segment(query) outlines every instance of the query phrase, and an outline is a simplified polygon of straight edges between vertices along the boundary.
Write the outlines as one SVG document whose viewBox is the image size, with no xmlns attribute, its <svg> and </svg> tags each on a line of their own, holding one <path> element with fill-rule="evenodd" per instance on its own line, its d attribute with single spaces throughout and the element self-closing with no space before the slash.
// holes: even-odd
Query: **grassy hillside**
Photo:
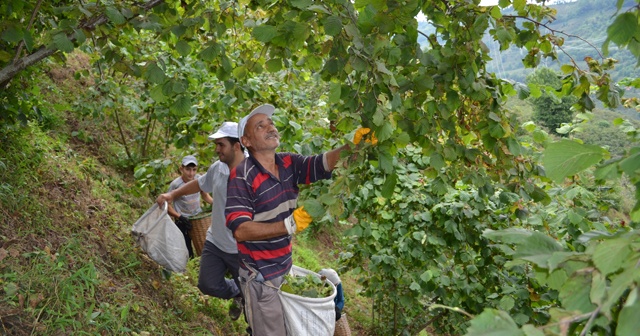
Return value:
<svg viewBox="0 0 640 336">
<path fill-rule="evenodd" d="M 74 113 L 74 103 L 90 83 L 72 78 L 74 71 L 87 65 L 83 60 L 72 57 L 67 66 L 44 68 L 33 80 L 48 99 L 42 102 L 42 120 L 0 134 L 0 284 L 4 294 L 0 299 L 0 333 L 4 335 L 65 335 L 76 334 L 109 335 L 120 334 L 145 335 L 242 335 L 247 325 L 241 320 L 233 322 L 227 316 L 228 302 L 201 295 L 197 288 L 198 258 L 190 261 L 187 273 L 166 277 L 158 266 L 140 251 L 130 233 L 131 226 L 153 203 L 153 198 L 136 196 L 132 170 L 118 162 L 118 146 L 115 135 L 105 133 L 104 123 L 82 118 Z M 306 268 L 337 267 L 332 249 L 338 242 L 328 233 L 296 240 L 295 263 Z M 350 322 L 354 330 L 365 328 L 360 321 L 366 321 L 368 302 L 357 296 L 355 283 L 346 273 L 343 277 L 348 298 L 345 311 L 351 316 Z"/>
</svg>

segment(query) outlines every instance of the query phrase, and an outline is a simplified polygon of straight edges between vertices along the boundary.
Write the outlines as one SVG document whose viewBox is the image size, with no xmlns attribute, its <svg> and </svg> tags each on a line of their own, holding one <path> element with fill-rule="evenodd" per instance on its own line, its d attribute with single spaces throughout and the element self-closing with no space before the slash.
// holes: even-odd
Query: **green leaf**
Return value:
<svg viewBox="0 0 640 336">
<path fill-rule="evenodd" d="M 592 274 L 592 279 L 590 295 L 590 301 L 598 305 L 602 304 L 605 298 L 606 294 L 606 278 L 600 272 L 594 271 Z"/>
<path fill-rule="evenodd" d="M 545 336 L 543 331 L 530 324 L 527 324 L 522 327 L 522 331 L 524 332 L 525 336 Z"/>
<path fill-rule="evenodd" d="M 496 31 L 496 36 L 498 40 L 501 44 L 507 44 L 511 42 L 513 38 L 513 37 L 510 31 L 502 27 L 499 27 Z"/>
<path fill-rule="evenodd" d="M 524 334 L 510 316 L 505 312 L 493 309 L 485 309 L 482 313 L 471 320 L 470 325 L 465 336 L 520 336 Z"/>
<path fill-rule="evenodd" d="M 513 8 L 517 11 L 523 10 L 524 9 L 526 4 L 526 0 L 513 0 Z"/>
<path fill-rule="evenodd" d="M 312 5 L 313 4 L 313 0 L 290 0 L 291 5 L 296 8 L 302 9 L 302 10 L 306 9 Z"/>
<path fill-rule="evenodd" d="M 276 26 L 266 25 L 259 25 L 261 26 L 256 26 L 253 30 L 252 34 L 258 41 L 263 42 L 270 42 L 274 37 L 278 35 Z"/>
<path fill-rule="evenodd" d="M 511 1 L 509 0 L 499 0 L 498 4 L 501 8 L 505 8 L 511 5 Z"/>
<path fill-rule="evenodd" d="M 624 305 L 623 309 L 619 312 L 618 323 L 616 329 L 616 335 L 622 336 L 625 335 L 633 335 L 637 334 L 640 329 L 640 302 L 638 299 L 638 289 L 634 288 L 630 293 Z"/>
<path fill-rule="evenodd" d="M 8 62 L 12 60 L 13 57 L 14 56 L 4 50 L 0 50 L 0 61 L 4 62 Z"/>
<path fill-rule="evenodd" d="M 432 279 L 433 275 L 431 270 L 427 270 L 420 275 L 420 279 L 425 282 L 429 282 Z"/>
<path fill-rule="evenodd" d="M 605 156 L 601 147 L 593 145 L 586 145 L 570 140 L 560 140 L 560 141 L 549 144 L 544 152 L 543 159 L 543 164 L 548 177 L 559 183 L 566 177 L 571 176 L 599 162 Z"/>
<path fill-rule="evenodd" d="M 387 151 L 382 151 L 382 150 L 378 152 L 379 156 L 379 166 L 382 171 L 386 173 L 391 173 L 393 170 L 393 156 Z"/>
<path fill-rule="evenodd" d="M 3 31 L 1 36 L 2 40 L 3 40 L 10 43 L 18 43 L 23 37 L 23 32 L 19 29 L 14 26 L 10 26 L 5 30 Z"/>
<path fill-rule="evenodd" d="M 500 301 L 499 304 L 499 308 L 504 311 L 508 311 L 512 309 L 514 307 L 515 303 L 514 299 L 512 297 L 508 296 L 503 296 Z"/>
<path fill-rule="evenodd" d="M 619 239 L 612 239 L 606 240 L 597 245 L 593 254 L 593 260 L 595 265 L 605 276 L 615 272 L 626 262 L 631 252 L 628 240 L 617 238 Z"/>
<path fill-rule="evenodd" d="M 495 19 L 499 19 L 502 18 L 502 14 L 499 6 L 493 6 L 491 9 L 491 17 Z"/>
<path fill-rule="evenodd" d="M 381 190 L 381 195 L 386 198 L 391 198 L 391 196 L 393 196 L 395 186 L 398 178 L 396 173 L 392 173 L 386 177 L 385 182 L 382 187 Z"/>
<path fill-rule="evenodd" d="M 484 230 L 483 236 L 495 241 L 510 244 L 515 244 L 513 257 L 522 259 L 536 263 L 539 267 L 549 268 L 549 261 L 553 256 L 555 252 L 559 252 L 563 250 L 561 245 L 551 237 L 536 231 L 531 231 L 515 228 L 496 231 L 492 230 Z"/>
<path fill-rule="evenodd" d="M 615 162 L 611 162 L 597 168 L 594 173 L 594 177 L 599 180 L 613 180 L 618 178 L 622 175 L 618 172 L 618 166 Z"/>
<path fill-rule="evenodd" d="M 123 16 L 119 10 L 114 7 L 110 6 L 109 5 L 106 9 L 105 13 L 111 22 L 117 25 L 119 25 L 125 23 L 126 21 L 125 17 Z"/>
<path fill-rule="evenodd" d="M 342 28 L 342 24 L 341 19 L 337 16 L 334 15 L 327 17 L 323 22 L 325 33 L 330 36 L 335 36 L 339 34 L 341 32 Z"/>
<path fill-rule="evenodd" d="M 163 94 L 161 85 L 157 85 L 157 86 L 150 90 L 150 95 L 153 100 L 158 103 L 162 103 L 166 101 L 167 99 L 167 97 Z"/>
<path fill-rule="evenodd" d="M 434 169 L 438 170 L 442 169 L 445 165 L 444 159 L 441 154 L 437 153 L 435 153 L 431 155 L 430 160 L 430 165 L 435 168 Z"/>
<path fill-rule="evenodd" d="M 565 309 L 584 313 L 592 311 L 595 307 L 595 305 L 591 303 L 590 299 L 591 281 L 591 277 L 582 272 L 575 272 L 565 283 L 562 287 L 559 293 L 559 297 Z"/>
<path fill-rule="evenodd" d="M 53 36 L 53 43 L 58 50 L 68 53 L 74 50 L 74 45 L 64 33 L 60 33 Z"/>
<path fill-rule="evenodd" d="M 156 84 L 160 84 L 164 82 L 165 80 L 165 75 L 163 70 L 155 63 L 150 63 L 147 67 L 145 76 L 149 82 Z"/>
<path fill-rule="evenodd" d="M 314 220 L 318 220 L 322 218 L 325 214 L 326 213 L 326 209 L 325 208 L 321 202 L 315 199 L 308 199 L 303 202 L 303 204 L 304 208 Z"/>
<path fill-rule="evenodd" d="M 176 49 L 181 56 L 184 57 L 188 56 L 191 52 L 191 47 L 188 42 L 183 40 L 179 40 L 176 44 Z"/>
<path fill-rule="evenodd" d="M 341 84 L 339 83 L 332 83 L 330 84 L 329 97 L 329 102 L 334 104 L 339 102 L 340 101 L 341 91 Z"/>
<path fill-rule="evenodd" d="M 637 11 L 630 11 L 621 14 L 617 16 L 613 23 L 607 28 L 607 33 L 608 39 L 621 46 L 627 45 L 637 32 L 638 28 L 638 22 Z"/>
<path fill-rule="evenodd" d="M 218 49 L 214 46 L 209 46 L 203 50 L 199 53 L 199 57 L 204 61 L 209 62 L 213 60 L 217 57 L 218 53 Z"/>
<path fill-rule="evenodd" d="M 273 58 L 268 61 L 265 64 L 266 69 L 270 72 L 276 72 L 282 69 L 283 66 L 281 58 Z"/>
<path fill-rule="evenodd" d="M 188 86 L 188 82 L 179 80 L 172 80 L 171 79 L 172 85 L 171 89 L 172 93 L 179 94 L 185 92 Z"/>
<path fill-rule="evenodd" d="M 566 282 L 567 276 L 566 271 L 562 269 L 556 269 L 550 274 L 546 281 L 549 287 L 552 289 L 558 290 L 562 288 L 562 285 Z"/>
<path fill-rule="evenodd" d="M 616 275 L 610 283 L 606 301 L 603 305 L 603 311 L 609 310 L 613 305 L 617 303 L 620 297 L 633 285 L 635 280 L 640 276 L 640 270 L 634 267 L 630 268 L 627 268 L 622 274 Z"/>
<path fill-rule="evenodd" d="M 243 66 L 239 66 L 233 69 L 232 73 L 237 79 L 241 79 L 246 77 L 247 73 L 247 69 L 245 65 L 241 65 Z"/>
<path fill-rule="evenodd" d="M 640 152 L 636 152 L 636 153 L 631 155 L 620 162 L 620 169 L 625 173 L 631 176 L 635 176 L 634 175 L 639 169 L 640 171 Z"/>
<path fill-rule="evenodd" d="M 181 115 L 185 115 L 189 113 L 192 105 L 191 99 L 189 96 L 185 95 L 180 95 L 174 102 L 170 107 L 170 110 L 175 113 Z"/>
</svg>

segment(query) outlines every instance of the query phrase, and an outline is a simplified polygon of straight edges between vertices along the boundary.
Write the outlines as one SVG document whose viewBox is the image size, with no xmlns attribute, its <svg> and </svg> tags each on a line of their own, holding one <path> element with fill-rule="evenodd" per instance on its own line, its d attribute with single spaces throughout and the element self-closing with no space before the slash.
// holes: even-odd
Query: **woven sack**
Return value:
<svg viewBox="0 0 640 336">
<path fill-rule="evenodd" d="M 278 295 L 282 303 L 287 335 L 304 336 L 330 336 L 334 334 L 335 322 L 335 306 L 334 299 L 336 295 L 336 288 L 330 281 L 325 280 L 333 289 L 331 296 L 320 298 L 313 298 L 305 297 L 289 293 L 279 290 Z M 294 276 L 304 276 L 311 274 L 319 278 L 319 274 L 295 265 L 293 265 L 290 273 Z"/>
<path fill-rule="evenodd" d="M 334 336 L 351 336 L 351 331 L 348 323 L 347 316 L 347 315 L 343 313 L 338 321 L 336 321 Z"/>
<path fill-rule="evenodd" d="M 212 222 L 211 216 L 211 212 L 204 212 L 189 218 L 192 227 L 189 231 L 189 236 L 191 237 L 192 243 L 195 249 L 195 253 L 197 256 L 201 256 L 205 241 L 206 241 L 206 234 Z"/>
<path fill-rule="evenodd" d="M 154 261 L 168 270 L 181 273 L 185 271 L 188 260 L 188 251 L 182 234 L 167 213 L 167 203 L 165 202 L 164 207 L 160 209 L 156 203 L 142 215 L 135 223 L 132 228 L 131 232 L 135 240 L 142 250 Z"/>
</svg>

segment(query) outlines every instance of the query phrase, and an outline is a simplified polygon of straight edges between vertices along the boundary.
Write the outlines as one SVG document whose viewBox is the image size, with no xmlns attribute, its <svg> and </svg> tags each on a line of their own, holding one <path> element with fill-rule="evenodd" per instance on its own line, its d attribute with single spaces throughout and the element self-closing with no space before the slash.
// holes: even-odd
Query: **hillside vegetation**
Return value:
<svg viewBox="0 0 640 336">
<path fill-rule="evenodd" d="M 609 54 L 605 56 L 602 50 L 603 43 L 607 37 L 607 28 L 613 21 L 616 10 L 615 2 L 607 0 L 577 0 L 575 1 L 559 1 L 551 5 L 557 12 L 553 20 L 544 22 L 545 26 L 553 30 L 556 35 L 564 39 L 563 44 L 556 60 L 549 58 L 542 58 L 539 65 L 559 70 L 561 64 L 566 64 L 573 60 L 582 66 L 586 66 L 585 57 L 600 59 L 604 57 L 611 57 L 618 61 L 614 69 L 609 72 L 615 81 L 619 81 L 625 78 L 635 78 L 640 76 L 640 70 L 636 67 L 637 61 L 629 50 L 612 45 L 608 48 Z M 487 63 L 487 70 L 495 73 L 498 77 L 515 81 L 526 82 L 526 76 L 533 70 L 524 67 L 522 61 L 527 54 L 527 49 L 513 46 L 505 50 L 500 50 L 500 44 L 488 34 L 482 39 L 489 49 L 492 60 Z M 428 34 L 433 31 L 428 22 L 420 22 L 420 29 Z M 634 4 L 634 0 L 624 0 L 623 10 L 627 10 Z M 420 36 L 418 40 L 424 48 L 428 45 L 426 38 Z M 514 15 L 512 9 L 506 9 L 502 11 L 506 15 Z"/>
</svg>

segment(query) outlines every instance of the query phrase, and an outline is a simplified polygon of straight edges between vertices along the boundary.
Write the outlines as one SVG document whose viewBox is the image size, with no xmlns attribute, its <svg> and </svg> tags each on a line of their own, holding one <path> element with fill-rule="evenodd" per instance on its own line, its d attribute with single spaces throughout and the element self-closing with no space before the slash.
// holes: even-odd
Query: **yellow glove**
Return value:
<svg viewBox="0 0 640 336">
<path fill-rule="evenodd" d="M 312 221 L 312 218 L 306 210 L 304 210 L 304 205 L 295 210 L 289 217 L 285 218 L 284 223 L 288 233 L 291 235 L 295 233 L 298 233 L 302 231 L 307 228 Z"/>
<path fill-rule="evenodd" d="M 354 135 L 353 143 L 357 145 L 358 144 L 359 144 L 364 135 L 368 134 L 370 133 L 370 129 L 361 127 L 361 128 L 357 129 Z M 376 137 L 375 136 L 375 132 L 371 133 L 370 139 L 366 139 L 365 142 L 370 143 L 373 145 L 376 145 L 378 141 Z"/>
</svg>

